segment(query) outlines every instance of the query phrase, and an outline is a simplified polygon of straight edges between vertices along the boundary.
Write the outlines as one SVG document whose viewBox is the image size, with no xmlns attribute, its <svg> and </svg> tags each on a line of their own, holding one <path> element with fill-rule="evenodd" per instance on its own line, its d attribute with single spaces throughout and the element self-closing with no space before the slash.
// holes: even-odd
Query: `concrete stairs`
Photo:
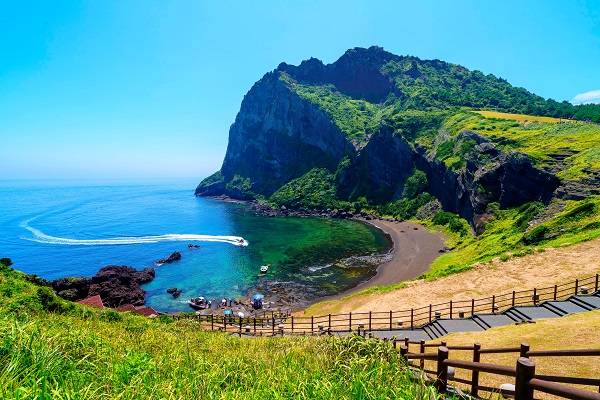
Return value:
<svg viewBox="0 0 600 400">
<path fill-rule="evenodd" d="M 419 328 L 391 330 L 380 330 L 370 332 L 373 336 L 384 339 L 402 339 L 407 338 L 412 341 L 431 340 L 439 338 L 455 332 L 466 332 L 483 331 L 494 327 L 532 322 L 539 319 L 556 318 L 577 313 L 600 309 L 600 291 L 593 294 L 585 295 L 573 295 L 564 300 L 543 301 L 536 305 L 511 307 L 501 313 L 479 313 L 467 318 L 443 318 L 437 319 Z"/>
</svg>

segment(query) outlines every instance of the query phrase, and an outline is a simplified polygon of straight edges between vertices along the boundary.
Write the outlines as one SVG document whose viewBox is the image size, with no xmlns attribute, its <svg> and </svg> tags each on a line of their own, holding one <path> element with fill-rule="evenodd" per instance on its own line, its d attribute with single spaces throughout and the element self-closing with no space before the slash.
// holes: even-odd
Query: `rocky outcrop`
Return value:
<svg viewBox="0 0 600 400">
<path fill-rule="evenodd" d="M 444 209 L 458 214 L 467 219 L 477 229 L 477 222 L 486 212 L 488 204 L 492 202 L 499 202 L 501 209 L 520 205 L 532 201 L 549 202 L 560 182 L 554 175 L 535 167 L 527 156 L 517 153 L 504 154 L 486 139 L 473 132 L 465 132 L 460 135 L 466 136 L 477 143 L 470 154 L 465 155 L 466 167 L 458 171 L 451 170 L 442 162 L 437 160 L 422 148 L 417 148 L 415 162 L 416 167 L 426 172 L 429 184 L 429 192 L 438 198 Z"/>
<path fill-rule="evenodd" d="M 171 254 L 167 257 L 156 261 L 156 265 L 160 266 L 166 264 L 168 264 L 181 260 L 182 256 L 180 252 L 176 251 Z"/>
<path fill-rule="evenodd" d="M 52 287 L 58 295 L 68 300 L 75 301 L 81 300 L 91 296 L 100 295 L 103 301 L 106 306 L 115 308 L 123 304 L 144 305 L 145 291 L 139 286 L 154 279 L 155 273 L 154 268 L 145 268 L 142 272 L 126 266 L 115 266 L 111 265 L 100 269 L 96 275 L 91 278 L 72 277 L 59 279 L 52 282 Z"/>
<path fill-rule="evenodd" d="M 364 196 L 375 202 L 381 203 L 400 197 L 406 179 L 413 172 L 414 160 L 414 153 L 408 142 L 400 136 L 396 135 L 391 127 L 384 125 L 377 134 L 373 135 L 368 143 L 358 154 L 349 167 L 338 174 L 338 194 L 343 198 L 353 199 L 360 196 Z"/>
<path fill-rule="evenodd" d="M 314 58 L 304 61 L 298 66 L 289 65 L 284 62 L 278 66 L 277 71 L 286 72 L 297 81 L 312 84 L 317 84 L 329 83 L 335 85 L 336 89 L 350 97 L 367 100 L 376 103 L 382 102 L 391 94 L 401 96 L 394 83 L 380 68 L 389 61 L 401 59 L 401 57 L 392 54 L 377 46 L 373 46 L 369 48 L 354 48 L 347 51 L 334 63 L 325 65 L 319 60 Z"/>
<path fill-rule="evenodd" d="M 175 287 L 171 288 L 168 288 L 166 291 L 167 293 L 172 295 L 173 298 L 178 298 L 182 293 L 183 292 L 179 289 Z"/>
</svg>

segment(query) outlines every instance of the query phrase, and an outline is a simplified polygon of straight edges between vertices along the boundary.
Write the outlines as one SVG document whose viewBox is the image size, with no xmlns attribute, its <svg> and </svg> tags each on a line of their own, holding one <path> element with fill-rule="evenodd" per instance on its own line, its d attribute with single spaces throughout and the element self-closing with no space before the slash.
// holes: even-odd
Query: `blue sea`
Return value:
<svg viewBox="0 0 600 400">
<path fill-rule="evenodd" d="M 373 269 L 346 268 L 338 264 L 338 260 L 349 256 L 372 254 L 385 251 L 390 245 L 384 235 L 376 229 L 358 222 L 314 218 L 266 217 L 252 214 L 244 205 L 194 197 L 195 180 L 162 180 L 148 182 L 0 181 L 0 257 L 11 257 L 16 269 L 50 279 L 72 276 L 92 276 L 102 267 L 108 265 L 127 265 L 135 268 L 156 267 L 156 278 L 144 287 L 147 292 L 146 303 L 161 311 L 190 311 L 186 303 L 187 299 L 201 295 L 210 298 L 233 297 L 251 294 L 262 280 L 298 283 L 304 285 L 319 296 L 329 295 L 356 285 L 373 274 Z M 183 253 L 181 261 L 161 266 L 155 266 L 155 261 L 175 251 Z M 171 286 L 184 290 L 180 299 L 173 299 L 165 290 Z M 264 264 L 272 264 L 266 277 L 258 277 L 259 267 Z M 199 248 L 190 250 L 187 244 L 198 244 Z"/>
</svg>

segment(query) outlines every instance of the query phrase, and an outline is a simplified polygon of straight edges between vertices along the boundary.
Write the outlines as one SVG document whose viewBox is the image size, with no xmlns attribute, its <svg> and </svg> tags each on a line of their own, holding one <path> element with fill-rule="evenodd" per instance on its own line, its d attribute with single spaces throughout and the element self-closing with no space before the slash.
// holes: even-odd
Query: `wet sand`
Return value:
<svg viewBox="0 0 600 400">
<path fill-rule="evenodd" d="M 367 281 L 339 294 L 316 300 L 316 302 L 338 299 L 369 287 L 389 285 L 417 278 L 429 269 L 431 264 L 441 253 L 445 246 L 442 234 L 429 231 L 424 227 L 415 223 L 379 220 L 361 221 L 370 224 L 388 234 L 393 243 L 392 259 L 378 266 L 376 275 Z"/>
</svg>

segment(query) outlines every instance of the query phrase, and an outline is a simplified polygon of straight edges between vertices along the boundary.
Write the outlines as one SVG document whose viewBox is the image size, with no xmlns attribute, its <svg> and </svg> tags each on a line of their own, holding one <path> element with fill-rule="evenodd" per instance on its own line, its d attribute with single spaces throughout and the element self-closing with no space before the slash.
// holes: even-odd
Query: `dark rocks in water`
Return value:
<svg viewBox="0 0 600 400">
<path fill-rule="evenodd" d="M 51 283 L 54 290 L 58 295 L 68 300 L 75 301 L 81 300 L 91 296 L 100 295 L 105 305 L 109 307 L 117 307 L 124 304 L 143 305 L 145 297 L 145 292 L 139 285 L 149 282 L 154 279 L 155 273 L 154 268 L 146 268 L 140 271 L 130 267 L 124 266 L 115 266 L 111 265 L 100 269 L 96 275 L 91 278 L 72 277 L 55 280 Z"/>
<path fill-rule="evenodd" d="M 195 244 L 188 244 L 188 249 L 192 250 L 194 249 L 198 249 L 202 246 Z"/>
<path fill-rule="evenodd" d="M 165 291 L 173 296 L 173 298 L 178 298 L 182 293 L 183 292 L 179 289 L 175 287 L 165 290 Z"/>
<path fill-rule="evenodd" d="M 156 262 L 157 265 L 160 265 L 172 263 L 180 260 L 182 257 L 181 253 L 176 251 L 177 252 L 174 252 L 166 258 L 161 259 L 157 261 Z"/>
</svg>

